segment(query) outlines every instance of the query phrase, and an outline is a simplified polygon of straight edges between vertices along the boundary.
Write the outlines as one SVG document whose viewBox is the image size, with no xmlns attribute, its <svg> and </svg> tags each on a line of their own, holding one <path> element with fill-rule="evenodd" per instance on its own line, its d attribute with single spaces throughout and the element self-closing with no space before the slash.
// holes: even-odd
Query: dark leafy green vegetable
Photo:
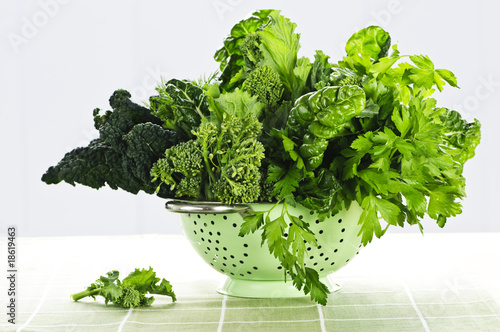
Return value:
<svg viewBox="0 0 500 332">
<path fill-rule="evenodd" d="M 153 114 L 163 121 L 163 126 L 180 134 L 182 134 L 185 139 L 189 139 L 193 137 L 192 131 L 200 125 L 201 118 L 209 113 L 206 96 L 202 89 L 188 81 L 184 81 L 173 79 L 161 85 L 156 89 L 159 95 L 150 97 L 150 106 Z"/>
<path fill-rule="evenodd" d="M 230 93 L 221 94 L 219 98 L 211 99 L 210 106 L 212 112 L 211 116 L 202 118 L 201 123 L 197 130 L 193 132 L 196 138 L 185 143 L 181 143 L 166 150 L 165 157 L 159 160 L 152 168 L 153 179 L 161 179 L 163 183 L 169 185 L 175 196 L 182 198 L 195 198 L 208 201 L 218 201 L 229 204 L 238 203 L 245 203 L 257 201 L 261 195 L 261 161 L 264 157 L 264 147 L 258 140 L 262 127 L 258 119 L 263 106 L 256 98 L 243 91 L 237 89 Z"/>
<path fill-rule="evenodd" d="M 94 110 L 94 120 L 96 128 L 100 133 L 100 137 L 94 140 L 86 147 L 77 148 L 67 153 L 61 161 L 55 166 L 50 167 L 42 177 L 42 181 L 48 184 L 56 184 L 64 181 L 72 185 L 77 183 L 97 189 L 107 185 L 113 189 L 121 189 L 136 194 L 141 190 L 149 194 L 154 193 L 158 185 L 151 182 L 150 170 L 154 162 L 163 155 L 166 148 L 180 142 L 180 138 L 177 133 L 160 127 L 161 120 L 153 115 L 149 110 L 130 101 L 130 94 L 124 90 L 118 90 L 110 97 L 110 104 L 113 110 L 100 115 L 98 109 Z M 157 194 L 162 197 L 170 196 L 170 192 L 165 188 Z"/>
<path fill-rule="evenodd" d="M 97 295 L 104 297 L 105 304 L 111 303 L 126 308 L 132 308 L 151 305 L 155 300 L 154 296 L 147 297 L 148 294 L 164 295 L 171 297 L 174 303 L 177 299 L 170 283 L 165 279 L 157 278 L 155 273 L 151 267 L 148 270 L 144 269 L 136 269 L 120 282 L 119 278 L 119 272 L 114 270 L 107 273 L 107 276 L 101 276 L 96 282 L 91 284 L 87 289 L 81 292 L 70 295 L 75 302 L 86 297 L 91 297 L 95 299 Z"/>
<path fill-rule="evenodd" d="M 260 57 L 255 44 L 259 42 L 259 37 L 254 33 L 258 30 L 263 28 L 269 21 L 269 15 L 273 10 L 260 10 L 255 12 L 248 18 L 239 22 L 232 28 L 229 36 L 224 41 L 224 46 L 215 53 L 214 58 L 217 62 L 220 62 L 221 80 L 220 88 L 224 91 L 233 91 L 236 87 L 240 87 L 246 77 L 245 72 L 245 64 L 251 70 Z M 240 46 L 249 35 L 243 46 L 243 52 Z"/>
<path fill-rule="evenodd" d="M 328 288 L 319 281 L 318 273 L 312 268 L 303 266 L 307 246 L 317 245 L 314 234 L 302 220 L 288 212 L 288 207 L 300 204 L 316 212 L 321 221 L 356 202 L 364 209 L 359 220 L 361 241 L 366 246 L 374 237 L 381 237 L 390 226 L 418 225 L 422 231 L 421 219 L 428 215 L 442 228 L 449 218 L 462 212 L 460 201 L 465 195 L 465 180 L 462 174 L 466 161 L 474 156 L 481 135 L 479 121 L 468 123 L 458 112 L 438 106 L 432 94 L 448 85 L 457 87 L 457 79 L 451 71 L 436 67 L 427 55 L 401 55 L 396 45 L 392 45 L 389 33 L 377 26 L 371 26 L 354 33 L 347 42 L 345 56 L 335 64 L 321 51 L 316 51 L 313 62 L 298 54 L 300 46 L 296 25 L 275 10 L 260 10 L 236 24 L 215 55 L 222 72 L 217 81 L 209 80 L 202 82 L 171 80 L 158 88 L 158 95 L 150 98 L 150 110 L 131 103 L 128 94 L 117 91 L 110 102 L 114 110 L 101 115 L 96 111 L 94 120 L 101 136 L 87 147 L 73 150 L 56 166 L 49 169 L 42 179 L 48 183 L 77 182 L 98 188 L 106 184 L 135 193 L 140 190 L 164 196 L 234 203 L 266 201 L 282 203 L 281 214 L 272 221 L 269 210 L 247 215 L 240 231 L 241 236 L 260 230 L 263 243 L 279 261 L 295 286 L 319 303 L 326 304 Z M 137 292 L 127 291 L 127 304 L 137 300 Z"/>
</svg>

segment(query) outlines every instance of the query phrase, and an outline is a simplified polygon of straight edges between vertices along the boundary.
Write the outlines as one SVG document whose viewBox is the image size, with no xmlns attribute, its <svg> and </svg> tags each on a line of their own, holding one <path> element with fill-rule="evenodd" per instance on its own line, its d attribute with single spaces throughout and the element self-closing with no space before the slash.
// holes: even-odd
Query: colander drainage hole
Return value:
<svg viewBox="0 0 500 332">
<path fill-rule="evenodd" d="M 197 222 L 195 221 L 193 221 L 195 226 L 196 224 L 197 226 Z"/>
<path fill-rule="evenodd" d="M 221 272 L 224 272 L 224 269 L 220 269 Z"/>
<path fill-rule="evenodd" d="M 244 277 L 244 274 L 240 273 L 240 276 Z"/>
<path fill-rule="evenodd" d="M 342 223 L 342 219 L 340 219 L 339 218 L 338 223 Z"/>
<path fill-rule="evenodd" d="M 244 261 L 240 260 L 239 262 L 240 264 L 244 264 Z"/>
<path fill-rule="evenodd" d="M 258 270 L 258 268 L 254 266 L 253 268 L 254 270 Z"/>
<path fill-rule="evenodd" d="M 332 262 L 331 265 L 333 266 L 335 263 L 336 262 Z"/>
<path fill-rule="evenodd" d="M 219 250 L 216 246 L 215 249 L 216 251 L 220 251 Z"/>
<path fill-rule="evenodd" d="M 232 226 L 235 228 L 237 227 L 237 224 L 235 223 L 234 222 Z"/>
<path fill-rule="evenodd" d="M 341 232 L 345 232 L 345 228 L 344 227 L 341 231 Z"/>
<path fill-rule="evenodd" d="M 280 270 L 284 267 L 281 266 L 278 266 L 277 269 Z"/>
<path fill-rule="evenodd" d="M 340 243 L 341 243 L 345 240 L 342 239 L 340 239 Z"/>
<path fill-rule="evenodd" d="M 222 234 L 219 232 L 217 232 L 217 235 L 220 236 Z"/>
<path fill-rule="evenodd" d="M 195 230 L 194 232 L 195 236 L 197 233 Z"/>
<path fill-rule="evenodd" d="M 235 258 L 234 255 L 230 255 L 230 258 L 234 259 Z"/>
<path fill-rule="evenodd" d="M 210 243 L 211 243 L 211 240 L 210 239 L 206 240 Z"/>
<path fill-rule="evenodd" d="M 320 229 L 319 234 L 323 234 L 323 230 L 321 230 Z"/>
<path fill-rule="evenodd" d="M 248 257 L 248 254 L 246 253 L 242 254 L 245 256 L 243 257 Z"/>
<path fill-rule="evenodd" d="M 204 232 L 203 229 L 200 228 L 200 232 L 203 233 Z"/>
<path fill-rule="evenodd" d="M 219 240 L 214 241 L 218 244 L 220 244 Z"/>
<path fill-rule="evenodd" d="M 236 267 L 236 264 L 232 264 L 233 267 Z"/>
<path fill-rule="evenodd" d="M 309 247 L 308 246 L 307 251 L 309 251 L 313 248 Z"/>
<path fill-rule="evenodd" d="M 226 220 L 227 220 L 227 216 L 223 216 L 223 219 Z"/>
<path fill-rule="evenodd" d="M 315 214 L 313 213 L 315 212 L 311 210 L 309 213 L 311 215 Z"/>
<path fill-rule="evenodd" d="M 225 247 L 222 248 L 224 249 L 222 250 L 227 251 L 227 248 Z"/>
<path fill-rule="evenodd" d="M 204 223 L 204 227 L 207 227 L 208 226 L 207 223 Z"/>
<path fill-rule="evenodd" d="M 318 224 L 320 223 L 319 219 L 316 219 L 315 223 Z"/>
<path fill-rule="evenodd" d="M 216 224 L 215 223 L 212 219 L 211 224 L 212 225 Z"/>
<path fill-rule="evenodd" d="M 209 235 L 212 236 L 214 234 L 211 232 L 209 232 Z"/>
<path fill-rule="evenodd" d="M 200 219 L 201 217 L 198 213 L 197 217 Z"/>
<path fill-rule="evenodd" d="M 230 274 L 234 276 L 235 275 L 232 271 Z"/>
<path fill-rule="evenodd" d="M 248 247 L 248 244 L 245 244 L 242 246 L 247 247 Z"/>
<path fill-rule="evenodd" d="M 227 257 L 223 256 L 223 259 L 226 260 L 227 260 Z"/>
<path fill-rule="evenodd" d="M 201 240 L 204 241 L 206 240 L 202 237 Z"/>
<path fill-rule="evenodd" d="M 225 263 L 223 263 L 223 266 L 227 267 L 227 264 Z"/>
<path fill-rule="evenodd" d="M 338 252 L 338 249 L 336 249 L 335 248 L 334 253 Z"/>
</svg>

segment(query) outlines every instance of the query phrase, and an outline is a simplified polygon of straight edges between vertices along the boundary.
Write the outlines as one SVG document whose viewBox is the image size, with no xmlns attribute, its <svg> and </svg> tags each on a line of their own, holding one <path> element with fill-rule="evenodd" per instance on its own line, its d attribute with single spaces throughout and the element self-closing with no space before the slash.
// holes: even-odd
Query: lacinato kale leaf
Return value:
<svg viewBox="0 0 500 332">
<path fill-rule="evenodd" d="M 154 162 L 161 157 L 166 148 L 178 143 L 182 140 L 177 133 L 161 127 L 161 120 L 152 114 L 150 110 L 130 101 L 130 94 L 124 90 L 118 90 L 110 97 L 110 104 L 113 110 L 100 115 L 98 109 L 94 110 L 94 123 L 100 134 L 99 138 L 94 140 L 86 147 L 80 147 L 68 152 L 58 164 L 49 168 L 41 179 L 48 184 L 56 184 L 64 181 L 72 185 L 77 183 L 97 189 L 107 185 L 114 190 L 120 188 L 136 195 L 141 190 L 149 194 L 154 194 L 159 183 L 151 183 L 150 170 Z M 168 188 L 162 188 L 158 195 L 165 198 L 170 195 Z"/>
</svg>

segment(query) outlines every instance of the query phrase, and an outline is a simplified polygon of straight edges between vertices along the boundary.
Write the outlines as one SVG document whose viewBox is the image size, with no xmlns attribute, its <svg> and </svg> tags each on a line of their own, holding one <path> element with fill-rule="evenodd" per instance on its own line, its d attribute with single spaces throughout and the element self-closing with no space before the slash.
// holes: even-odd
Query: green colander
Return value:
<svg viewBox="0 0 500 332">
<path fill-rule="evenodd" d="M 261 246 L 261 235 L 259 231 L 242 237 L 238 236 L 243 219 L 242 214 L 250 211 L 268 211 L 274 204 L 255 204 L 228 206 L 209 202 L 195 202 L 172 200 L 165 203 L 168 211 L 181 213 L 182 227 L 192 246 L 201 257 L 216 270 L 228 276 L 227 280 L 217 292 L 237 297 L 260 298 L 298 297 L 305 295 L 293 286 L 291 280 L 285 280 L 283 270 L 278 260 L 270 254 L 266 245 Z M 319 221 L 315 212 L 300 206 L 287 208 L 290 213 L 309 223 L 311 231 L 315 234 L 318 246 L 307 246 L 307 257 L 304 264 L 317 270 L 321 280 L 333 293 L 341 287 L 330 280 L 329 275 L 344 266 L 360 251 L 361 239 L 358 235 L 360 227 L 357 223 L 362 212 L 361 207 L 353 201 L 350 207 L 323 221 Z M 270 213 L 271 220 L 280 216 L 281 208 L 277 207 Z"/>
</svg>

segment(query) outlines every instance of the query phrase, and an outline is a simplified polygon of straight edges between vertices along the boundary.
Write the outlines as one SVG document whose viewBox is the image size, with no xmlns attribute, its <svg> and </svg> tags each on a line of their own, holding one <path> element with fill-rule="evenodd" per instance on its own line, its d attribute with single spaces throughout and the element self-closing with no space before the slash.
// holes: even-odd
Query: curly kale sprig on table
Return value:
<svg viewBox="0 0 500 332">
<path fill-rule="evenodd" d="M 157 95 L 151 97 L 147 109 L 129 101 L 130 94 L 120 90 L 109 100 L 113 109 L 100 116 L 97 110 L 94 115 L 100 138 L 67 154 L 57 166 L 49 168 L 43 179 L 46 183 L 80 183 L 96 188 L 107 185 L 136 193 L 140 190 L 166 197 L 213 201 L 231 204 L 268 201 L 281 204 L 281 216 L 272 221 L 267 211 L 247 215 L 239 236 L 259 231 L 271 254 L 277 257 L 297 288 L 302 290 L 318 303 L 325 304 L 328 290 L 320 281 L 316 270 L 304 266 L 304 243 L 316 245 L 314 235 L 300 219 L 288 212 L 288 206 L 302 205 L 318 213 L 320 222 L 356 201 L 364 209 L 359 220 L 361 241 L 364 245 L 383 235 L 389 226 L 417 225 L 423 230 L 420 220 L 427 215 L 443 228 L 448 218 L 461 213 L 460 199 L 465 198 L 465 180 L 462 174 L 465 162 L 473 157 L 480 140 L 480 123 L 476 120 L 469 123 L 456 111 L 439 106 L 432 96 L 436 89 L 441 92 L 446 84 L 457 88 L 457 81 L 452 72 L 436 67 L 426 55 L 401 55 L 396 45 L 391 45 L 390 35 L 380 27 L 371 26 L 354 33 L 347 41 L 343 58 L 336 62 L 318 49 L 313 60 L 298 55 L 300 35 L 294 31 L 297 25 L 274 10 L 260 10 L 236 24 L 214 57 L 220 64 L 220 77 L 199 82 L 173 79 L 158 86 Z"/>
</svg>

